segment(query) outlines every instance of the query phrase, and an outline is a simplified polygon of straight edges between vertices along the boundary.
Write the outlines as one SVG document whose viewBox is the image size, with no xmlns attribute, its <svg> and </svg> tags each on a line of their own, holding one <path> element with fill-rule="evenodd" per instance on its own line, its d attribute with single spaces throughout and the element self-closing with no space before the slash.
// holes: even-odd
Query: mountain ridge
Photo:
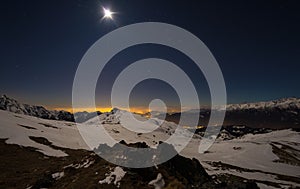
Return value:
<svg viewBox="0 0 300 189">
<path fill-rule="evenodd" d="M 0 96 L 0 109 L 3 110 L 9 111 L 15 113 L 33 116 L 36 117 L 46 119 L 57 120 L 61 120 L 70 121 L 74 122 L 74 117 L 72 113 L 62 110 L 56 111 L 58 110 L 49 110 L 42 106 L 31 105 L 20 103 L 16 100 L 5 95 Z"/>
<path fill-rule="evenodd" d="M 271 120 L 271 122 L 283 123 L 287 122 L 289 126 L 287 127 L 298 127 L 300 119 L 300 98 L 294 97 L 288 97 L 275 100 L 260 102 L 245 103 L 235 104 L 228 104 L 226 108 L 226 115 L 224 124 L 227 125 L 247 125 L 243 123 L 251 123 L 250 126 L 252 126 L 263 120 L 263 122 L 269 119 Z M 18 101 L 5 95 L 0 98 L 0 109 L 16 113 L 33 116 L 46 119 L 58 120 L 62 120 L 74 122 L 76 121 L 81 123 L 86 121 L 98 115 L 102 115 L 102 112 L 83 112 L 71 113 L 67 111 L 61 110 L 60 111 L 54 110 L 49 110 L 42 106 L 31 105 L 19 103 Z M 200 112 L 199 124 L 204 125 L 208 120 L 211 111 L 220 111 L 225 110 L 224 107 L 216 107 L 212 109 L 203 108 Z M 188 111 L 169 114 L 166 114 L 167 118 L 166 120 L 169 121 L 176 122 L 181 114 L 194 114 L 193 109 Z M 157 112 L 154 116 L 160 118 L 160 116 Z M 115 108 L 111 110 L 114 112 Z M 145 114 L 146 117 L 149 113 Z"/>
</svg>

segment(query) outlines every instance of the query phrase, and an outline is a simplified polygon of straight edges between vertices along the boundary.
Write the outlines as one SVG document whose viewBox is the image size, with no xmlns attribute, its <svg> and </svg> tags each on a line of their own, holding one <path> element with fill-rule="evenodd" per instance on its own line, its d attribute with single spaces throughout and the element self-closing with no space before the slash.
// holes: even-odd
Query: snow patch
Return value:
<svg viewBox="0 0 300 189">
<path fill-rule="evenodd" d="M 64 176 L 64 172 L 59 172 L 52 174 L 52 178 L 56 180 L 57 180 L 63 177 Z"/>
<path fill-rule="evenodd" d="M 126 172 L 120 167 L 116 166 L 118 167 L 115 167 L 114 171 L 107 174 L 105 175 L 108 176 L 104 179 L 100 181 L 99 180 L 99 184 L 105 184 L 103 183 L 111 184 L 113 181 L 113 184 L 117 186 L 118 188 L 120 187 L 120 183 L 121 179 L 125 176 Z"/>
</svg>

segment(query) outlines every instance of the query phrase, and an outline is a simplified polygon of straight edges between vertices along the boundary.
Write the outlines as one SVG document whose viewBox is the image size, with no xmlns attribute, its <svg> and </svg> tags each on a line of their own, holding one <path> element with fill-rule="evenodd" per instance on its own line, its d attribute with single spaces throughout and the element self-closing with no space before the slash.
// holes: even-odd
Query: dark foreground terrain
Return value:
<svg viewBox="0 0 300 189">
<path fill-rule="evenodd" d="M 107 177 L 107 173 L 117 166 L 102 159 L 93 152 L 82 150 L 74 150 L 56 147 L 44 138 L 32 137 L 31 139 L 39 143 L 47 144 L 53 148 L 58 148 L 69 154 L 69 156 L 63 157 L 50 157 L 36 151 L 36 149 L 28 147 L 23 147 L 13 144 L 6 144 L 4 139 L 0 141 L 0 167 L 2 171 L 0 173 L 0 188 L 29 188 L 33 189 L 42 188 L 130 188 L 155 188 L 148 183 L 155 179 L 159 173 L 162 175 L 164 186 L 159 188 L 250 188 L 258 188 L 254 182 L 233 176 L 229 178 L 221 175 L 218 177 L 211 178 L 206 172 L 199 162 L 195 159 L 189 159 L 178 155 L 167 162 L 156 167 L 137 169 L 122 168 L 127 173 L 118 183 L 114 183 L 114 177 L 111 184 L 104 183 L 100 184 L 99 182 Z"/>
</svg>

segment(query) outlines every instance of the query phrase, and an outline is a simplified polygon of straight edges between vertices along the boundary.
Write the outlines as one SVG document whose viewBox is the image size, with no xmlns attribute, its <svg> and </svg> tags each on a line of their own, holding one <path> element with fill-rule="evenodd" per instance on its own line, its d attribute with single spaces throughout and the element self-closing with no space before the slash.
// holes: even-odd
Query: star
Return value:
<svg viewBox="0 0 300 189">
<path fill-rule="evenodd" d="M 113 19 L 112 15 L 115 14 L 114 12 L 110 11 L 110 10 L 103 7 L 103 12 L 104 14 L 103 19 Z"/>
</svg>

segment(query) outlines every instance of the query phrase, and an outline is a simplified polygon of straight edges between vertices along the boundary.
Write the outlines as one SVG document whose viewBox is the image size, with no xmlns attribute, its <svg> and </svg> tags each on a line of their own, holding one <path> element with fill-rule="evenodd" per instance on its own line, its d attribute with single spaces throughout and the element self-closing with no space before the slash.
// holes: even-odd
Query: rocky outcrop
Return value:
<svg viewBox="0 0 300 189">
<path fill-rule="evenodd" d="M 153 187 L 158 188 L 176 188 L 180 189 L 187 188 L 229 188 L 233 189 L 237 188 L 241 189 L 245 188 L 258 188 L 254 182 L 243 179 L 239 180 L 239 179 L 230 180 L 230 178 L 225 181 L 220 182 L 217 177 L 213 178 L 209 175 L 207 173 L 198 160 L 184 157 L 178 154 L 172 145 L 160 142 L 162 144 L 152 153 L 177 153 L 174 157 L 163 163 L 156 166 L 145 168 L 123 168 L 127 173 L 124 178 L 124 182 L 120 185 L 125 188 L 126 182 L 133 183 L 137 186 L 143 186 L 147 183 Z M 152 156 L 146 156 L 142 153 L 135 156 L 139 158 L 130 159 L 130 153 L 137 153 L 136 148 L 147 148 L 151 153 L 152 149 L 144 143 L 138 143 L 128 144 L 122 140 L 121 142 L 116 144 L 112 147 L 110 147 L 105 144 L 100 145 L 95 151 L 98 154 L 104 155 L 111 160 L 122 161 L 129 163 L 142 164 L 155 161 Z M 125 150 L 119 146 L 124 145 L 131 147 L 135 147 Z M 122 159 L 116 154 L 123 154 Z"/>
<path fill-rule="evenodd" d="M 102 114 L 100 111 L 93 112 L 89 112 L 83 111 L 85 112 L 78 112 L 74 113 L 74 117 L 77 123 L 82 123 L 90 119 Z"/>
<path fill-rule="evenodd" d="M 0 109 L 3 110 L 9 111 L 15 113 L 33 116 L 45 119 L 61 120 L 70 121 L 74 122 L 74 117 L 72 113 L 65 111 L 61 110 L 61 111 L 52 110 L 48 110 L 42 106 L 38 106 L 25 104 L 20 103 L 16 100 L 8 97 L 4 94 L 0 99 Z"/>
</svg>

